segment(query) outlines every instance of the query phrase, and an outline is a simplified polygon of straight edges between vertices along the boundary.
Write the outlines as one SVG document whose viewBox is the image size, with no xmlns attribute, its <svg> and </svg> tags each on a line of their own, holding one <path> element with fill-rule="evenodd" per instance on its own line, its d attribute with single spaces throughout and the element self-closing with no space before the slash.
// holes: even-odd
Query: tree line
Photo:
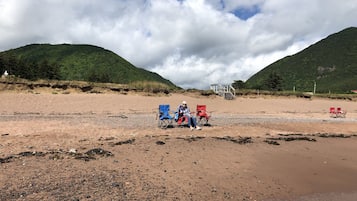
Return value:
<svg viewBox="0 0 357 201">
<path fill-rule="evenodd" d="M 49 61 L 45 60 L 44 60 L 40 62 L 31 61 L 20 59 L 13 55 L 1 55 L 0 53 L 0 73 L 2 74 L 6 71 L 7 71 L 9 75 L 14 75 L 14 76 L 30 80 L 47 79 L 51 79 L 58 80 L 61 78 L 60 73 L 60 65 L 56 63 L 50 63 Z"/>
<path fill-rule="evenodd" d="M 235 80 L 232 84 L 232 86 L 236 89 L 242 89 L 251 88 L 264 90 L 275 91 L 282 91 L 283 89 L 282 85 L 283 79 L 279 74 L 273 71 L 269 75 L 261 84 L 256 85 L 252 87 L 248 87 L 244 81 L 240 80 Z"/>
<path fill-rule="evenodd" d="M 57 63 L 53 62 L 49 62 L 48 60 L 44 60 L 37 62 L 38 61 L 20 59 L 13 55 L 0 54 L 0 76 L 6 71 L 10 75 L 34 81 L 34 80 L 45 79 L 54 80 L 58 80 L 69 79 L 64 75 L 67 73 L 61 72 L 61 65 Z M 78 77 L 77 80 L 83 80 L 93 82 L 99 82 L 108 83 L 112 81 L 111 77 L 108 73 L 104 73 L 93 69 L 88 71 L 87 77 Z"/>
<path fill-rule="evenodd" d="M 7 71 L 9 75 L 14 75 L 14 76 L 30 80 L 46 79 L 55 80 L 61 80 L 61 76 L 60 72 L 61 66 L 57 63 L 47 61 L 49 60 L 44 60 L 39 62 L 28 60 L 19 59 L 14 55 L 0 54 L 0 75 Z M 279 74 L 275 72 L 271 72 L 269 76 L 265 79 L 263 83 L 258 86 L 254 86 L 253 88 L 258 89 L 268 90 L 275 91 L 282 91 L 282 83 L 283 79 Z M 111 82 L 110 75 L 106 74 L 102 74 L 94 71 L 90 71 L 87 80 L 93 82 Z M 245 82 L 241 80 L 237 80 L 231 85 L 236 89 L 241 89 L 252 88 L 247 86 Z"/>
</svg>

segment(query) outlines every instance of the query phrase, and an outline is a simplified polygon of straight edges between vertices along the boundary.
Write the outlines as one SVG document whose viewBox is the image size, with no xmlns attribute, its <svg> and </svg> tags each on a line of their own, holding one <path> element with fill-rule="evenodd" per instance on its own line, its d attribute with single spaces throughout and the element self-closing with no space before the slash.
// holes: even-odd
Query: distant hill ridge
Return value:
<svg viewBox="0 0 357 201">
<path fill-rule="evenodd" d="M 288 56 L 273 63 L 257 73 L 247 80 L 245 84 L 247 88 L 267 89 L 267 82 L 272 74 L 281 78 L 279 86 L 281 90 L 291 90 L 295 89 L 298 91 L 313 91 L 314 84 L 316 83 L 316 92 L 325 93 L 331 92 L 334 93 L 345 93 L 357 89 L 357 28 L 351 27 L 331 35 L 324 39 L 312 45 L 300 52 L 292 56 Z"/>
<path fill-rule="evenodd" d="M 22 77 L 30 76 L 35 76 L 28 73 L 35 72 L 42 73 L 38 71 L 41 66 L 46 66 L 41 70 L 45 70 L 58 66 L 50 73 L 52 77 L 55 72 L 55 78 L 62 80 L 72 80 L 96 82 L 101 82 L 127 84 L 132 82 L 145 81 L 162 83 L 170 87 L 177 88 L 172 82 L 162 77 L 156 73 L 152 72 L 136 67 L 129 62 L 118 55 L 110 51 L 103 48 L 91 45 L 59 44 L 60 45 L 42 44 L 32 44 L 2 52 L 0 52 L 0 59 L 10 61 L 15 58 L 22 63 L 12 69 L 4 69 L 9 67 L 0 65 L 1 71 L 7 70 L 16 75 L 23 75 Z M 48 80 L 52 78 L 47 76 Z M 27 68 L 23 68 L 24 64 Z M 34 63 L 38 65 L 31 65 Z M 15 71 L 18 73 L 13 73 Z"/>
</svg>

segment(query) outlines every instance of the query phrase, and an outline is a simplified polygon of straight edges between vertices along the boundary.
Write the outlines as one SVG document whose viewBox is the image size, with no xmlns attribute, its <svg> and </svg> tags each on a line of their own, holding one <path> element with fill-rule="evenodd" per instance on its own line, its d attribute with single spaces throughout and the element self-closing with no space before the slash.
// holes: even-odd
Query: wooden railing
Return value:
<svg viewBox="0 0 357 201">
<path fill-rule="evenodd" d="M 210 89 L 214 91 L 214 92 L 220 96 L 224 97 L 225 99 L 230 100 L 234 99 L 236 94 L 235 89 L 232 85 L 228 84 L 230 85 L 211 84 Z"/>
</svg>

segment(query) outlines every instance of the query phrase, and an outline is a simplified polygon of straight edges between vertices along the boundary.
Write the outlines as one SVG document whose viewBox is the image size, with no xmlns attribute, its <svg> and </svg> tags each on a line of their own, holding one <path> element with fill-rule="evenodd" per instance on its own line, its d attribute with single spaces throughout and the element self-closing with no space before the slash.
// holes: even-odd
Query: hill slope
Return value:
<svg viewBox="0 0 357 201">
<path fill-rule="evenodd" d="M 107 82 L 125 84 L 137 81 L 153 81 L 162 83 L 172 87 L 177 87 L 171 82 L 163 78 L 158 74 L 136 67 L 121 57 L 110 51 L 99 47 L 88 45 L 79 45 L 63 44 L 59 45 L 41 44 L 33 44 L 22 47 L 5 51 L 0 53 L 0 56 L 5 57 L 14 57 L 27 64 L 35 63 L 39 64 L 46 63 L 52 66 L 59 66 L 58 78 L 62 80 L 73 80 L 99 82 Z M 28 72 L 35 69 L 27 69 Z"/>
<path fill-rule="evenodd" d="M 246 86 L 249 88 L 255 88 L 266 89 L 266 82 L 272 74 L 278 75 L 281 79 L 281 90 L 292 90 L 294 86 L 299 91 L 312 91 L 313 89 L 314 82 L 316 82 L 316 92 L 349 92 L 350 90 L 357 89 L 357 28 L 352 27 L 331 35 L 324 39 L 314 44 L 295 55 L 286 57 L 268 66 L 254 75 L 246 81 Z"/>
</svg>

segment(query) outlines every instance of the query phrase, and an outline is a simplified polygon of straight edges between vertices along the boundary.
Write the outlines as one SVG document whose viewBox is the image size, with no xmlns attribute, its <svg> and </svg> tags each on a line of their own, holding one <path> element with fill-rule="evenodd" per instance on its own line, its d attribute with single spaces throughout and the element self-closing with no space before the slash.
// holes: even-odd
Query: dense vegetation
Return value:
<svg viewBox="0 0 357 201">
<path fill-rule="evenodd" d="M 88 45 L 76 45 L 64 44 L 60 45 L 40 44 L 33 44 L 22 47 L 2 52 L 0 52 L 0 72 L 7 70 L 9 74 L 23 78 L 32 80 L 45 79 L 72 80 L 95 82 L 127 84 L 135 82 L 143 82 L 143 81 L 160 83 L 168 86 L 172 88 L 178 88 L 171 82 L 163 78 L 158 74 L 136 67 L 121 57 L 112 52 L 99 47 Z"/>
<path fill-rule="evenodd" d="M 333 34 L 300 52 L 292 56 L 286 57 L 268 66 L 248 79 L 245 84 L 244 88 L 282 91 L 280 90 L 314 91 L 314 84 L 316 87 L 316 92 L 321 93 L 348 93 L 352 90 L 357 90 L 357 28 L 348 28 L 338 33 Z"/>
</svg>

